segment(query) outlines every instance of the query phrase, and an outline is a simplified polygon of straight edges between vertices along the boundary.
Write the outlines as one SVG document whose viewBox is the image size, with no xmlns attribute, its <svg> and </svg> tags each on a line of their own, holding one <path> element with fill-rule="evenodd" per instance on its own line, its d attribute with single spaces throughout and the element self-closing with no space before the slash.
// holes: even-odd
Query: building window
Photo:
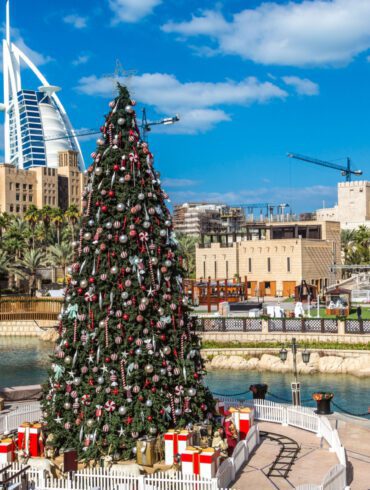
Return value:
<svg viewBox="0 0 370 490">
<path fill-rule="evenodd" d="M 18 192 L 16 195 L 16 201 L 19 201 L 20 199 L 20 195 Z"/>
<path fill-rule="evenodd" d="M 12 191 L 13 189 L 13 184 L 11 181 L 9 184 L 9 190 Z"/>
<path fill-rule="evenodd" d="M 10 212 L 14 212 L 14 206 L 12 203 L 9 208 Z"/>
<path fill-rule="evenodd" d="M 19 213 L 20 211 L 20 207 L 18 204 L 16 207 L 16 212 Z"/>
<path fill-rule="evenodd" d="M 20 184 L 18 183 L 16 183 L 16 190 L 20 190 Z"/>
<path fill-rule="evenodd" d="M 23 190 L 27 190 L 27 184 L 23 184 Z"/>
<path fill-rule="evenodd" d="M 251 273 L 252 271 L 252 259 L 250 258 L 248 258 L 248 272 Z"/>
<path fill-rule="evenodd" d="M 23 206 L 23 212 L 26 212 L 27 210 L 27 206 Z"/>
<path fill-rule="evenodd" d="M 267 271 L 270 272 L 271 272 L 271 258 L 267 258 Z"/>
<path fill-rule="evenodd" d="M 33 185 L 31 184 L 30 183 L 28 187 L 30 192 L 31 191 L 33 190 Z"/>
<path fill-rule="evenodd" d="M 22 198 L 23 196 L 23 201 L 26 201 L 27 200 L 27 196 L 28 195 L 24 194 L 23 194 Z"/>
<path fill-rule="evenodd" d="M 265 284 L 265 289 L 269 289 L 271 288 L 271 284 L 270 281 L 265 281 L 264 286 Z"/>
<path fill-rule="evenodd" d="M 291 272 L 291 264 L 290 257 L 287 257 L 287 272 Z"/>
<path fill-rule="evenodd" d="M 32 195 L 29 195 L 29 202 L 32 202 L 33 198 Z"/>
</svg>

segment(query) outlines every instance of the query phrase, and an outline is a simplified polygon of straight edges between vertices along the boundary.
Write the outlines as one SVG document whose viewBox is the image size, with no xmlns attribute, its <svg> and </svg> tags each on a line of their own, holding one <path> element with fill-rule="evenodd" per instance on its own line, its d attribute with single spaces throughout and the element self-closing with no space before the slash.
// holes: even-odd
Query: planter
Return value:
<svg viewBox="0 0 370 490">
<path fill-rule="evenodd" d="M 320 393 L 313 393 L 312 398 L 316 401 L 317 405 L 317 410 L 314 412 L 320 415 L 328 415 L 332 413 L 331 408 L 331 401 L 334 396 L 333 393 L 327 393 L 324 392 Z"/>
</svg>

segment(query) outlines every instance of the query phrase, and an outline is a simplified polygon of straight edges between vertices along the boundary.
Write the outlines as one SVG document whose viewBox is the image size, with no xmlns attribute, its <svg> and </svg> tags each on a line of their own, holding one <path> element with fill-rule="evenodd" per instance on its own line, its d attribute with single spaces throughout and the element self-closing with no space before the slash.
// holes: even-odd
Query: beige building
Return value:
<svg viewBox="0 0 370 490">
<path fill-rule="evenodd" d="M 354 229 L 361 225 L 370 226 L 370 181 L 354 181 L 352 182 L 344 182 L 338 183 L 338 201 L 337 205 L 331 208 L 324 208 L 317 210 L 316 214 L 318 220 L 332 220 L 339 221 L 342 229 Z"/>
<path fill-rule="evenodd" d="M 254 295 L 288 296 L 294 294 L 294 287 L 300 284 L 302 280 L 317 286 L 319 291 L 330 284 L 330 268 L 333 263 L 340 263 L 340 224 L 336 222 L 324 221 L 311 221 L 310 222 L 272 223 L 265 226 L 264 234 L 260 233 L 260 240 L 254 235 L 252 239 L 244 239 L 240 236 L 239 241 L 228 243 L 221 240 L 217 243 L 199 244 L 196 250 L 196 277 L 205 279 L 209 277 L 213 279 L 231 279 L 237 275 L 242 278 L 247 277 L 249 294 Z"/>
<path fill-rule="evenodd" d="M 59 168 L 57 169 L 46 167 L 34 167 L 28 170 L 21 170 L 10 164 L 0 164 L 0 212 L 6 212 L 22 216 L 27 210 L 29 206 L 33 204 L 40 208 L 47 205 L 53 207 L 60 206 L 64 211 L 70 204 L 76 204 L 80 209 L 81 203 L 81 194 L 85 184 L 86 177 L 78 170 L 77 161 L 77 153 L 73 151 L 65 151 L 59 153 Z"/>
</svg>

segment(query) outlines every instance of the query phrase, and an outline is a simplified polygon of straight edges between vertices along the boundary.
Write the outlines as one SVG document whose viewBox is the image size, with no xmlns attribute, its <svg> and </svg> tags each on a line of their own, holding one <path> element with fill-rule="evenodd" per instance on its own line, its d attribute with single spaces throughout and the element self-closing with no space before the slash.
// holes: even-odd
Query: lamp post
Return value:
<svg viewBox="0 0 370 490">
<path fill-rule="evenodd" d="M 292 403 L 294 406 L 298 406 L 301 404 L 300 393 L 300 382 L 298 381 L 297 362 L 297 357 L 298 345 L 295 338 L 292 338 L 291 348 L 293 356 L 293 372 L 294 380 L 291 384 L 292 396 Z M 279 352 L 279 356 L 282 362 L 286 361 L 288 356 L 288 352 L 286 348 L 283 347 Z M 310 352 L 305 349 L 302 353 L 302 361 L 306 364 L 310 361 Z"/>
<path fill-rule="evenodd" d="M 143 138 L 144 141 L 147 141 L 147 133 L 152 130 L 151 129 L 152 126 L 161 125 L 170 125 L 174 124 L 179 121 L 180 121 L 180 119 L 178 115 L 176 115 L 172 117 L 167 117 L 162 119 L 158 121 L 148 122 L 147 119 L 146 113 L 146 109 L 144 108 L 142 112 L 142 122 L 141 126 Z"/>
</svg>

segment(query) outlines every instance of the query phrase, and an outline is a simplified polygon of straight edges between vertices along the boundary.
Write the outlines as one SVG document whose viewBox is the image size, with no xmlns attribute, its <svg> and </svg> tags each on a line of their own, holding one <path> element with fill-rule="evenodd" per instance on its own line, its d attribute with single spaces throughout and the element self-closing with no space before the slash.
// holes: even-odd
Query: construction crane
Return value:
<svg viewBox="0 0 370 490">
<path fill-rule="evenodd" d="M 325 161 L 318 159 L 298 154 L 292 153 L 287 154 L 288 157 L 308 162 L 317 165 L 334 169 L 340 171 L 342 176 L 344 176 L 347 182 L 351 182 L 351 176 L 356 175 L 358 176 L 363 174 L 362 170 L 352 170 L 351 165 L 351 160 L 348 156 L 346 159 L 347 165 L 345 166 L 340 165 L 330 162 Z"/>
</svg>

